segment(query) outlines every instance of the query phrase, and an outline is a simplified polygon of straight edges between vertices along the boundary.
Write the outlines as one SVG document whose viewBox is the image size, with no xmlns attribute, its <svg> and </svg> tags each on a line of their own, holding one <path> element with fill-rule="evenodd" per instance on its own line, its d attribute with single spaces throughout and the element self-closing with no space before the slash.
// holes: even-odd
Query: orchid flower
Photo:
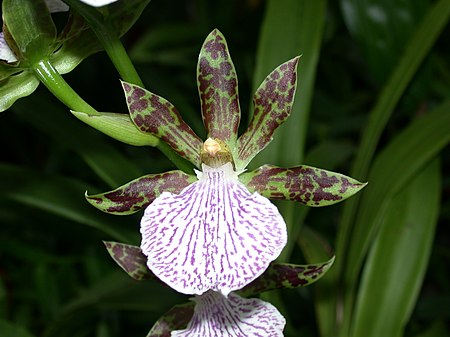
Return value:
<svg viewBox="0 0 450 337">
<path fill-rule="evenodd" d="M 324 263 L 304 265 L 298 265 L 279 263 L 272 263 L 262 275 L 239 291 L 230 293 L 227 297 L 218 292 L 208 291 L 200 295 L 196 295 L 191 302 L 174 306 L 156 322 L 146 337 L 188 336 L 192 337 L 203 336 L 228 336 L 232 337 L 241 336 L 249 337 L 268 336 L 281 336 L 286 321 L 277 310 L 270 304 L 257 299 L 247 299 L 242 297 L 254 296 L 263 292 L 276 289 L 304 287 L 318 281 L 329 269 L 333 265 L 334 257 Z M 147 258 L 139 247 L 116 242 L 105 242 L 106 247 L 113 260 L 132 278 L 139 281 L 154 280 L 158 278 L 147 268 Z"/>
<path fill-rule="evenodd" d="M 141 250 L 147 257 L 147 266 L 160 280 L 181 293 L 199 295 L 211 290 L 227 295 L 231 292 L 242 288 L 260 276 L 279 255 L 287 241 L 286 224 L 277 209 L 267 198 L 299 201 L 310 206 L 324 206 L 343 200 L 360 190 L 365 184 L 340 174 L 305 166 L 286 168 L 265 165 L 251 172 L 244 172 L 248 164 L 271 140 L 273 133 L 289 116 L 296 88 L 298 57 L 283 63 L 266 78 L 256 92 L 254 98 L 255 109 L 249 128 L 238 138 L 240 115 L 236 72 L 230 57 L 225 39 L 218 30 L 214 30 L 205 40 L 198 59 L 197 76 L 203 121 L 209 137 L 203 142 L 182 119 L 175 107 L 165 99 L 135 85 L 122 82 L 131 118 L 139 130 L 156 136 L 171 146 L 173 150 L 196 166 L 195 175 L 178 170 L 139 178 L 113 191 L 87 197 L 89 202 L 103 211 L 114 214 L 129 214 L 146 207 L 141 223 Z"/>
</svg>

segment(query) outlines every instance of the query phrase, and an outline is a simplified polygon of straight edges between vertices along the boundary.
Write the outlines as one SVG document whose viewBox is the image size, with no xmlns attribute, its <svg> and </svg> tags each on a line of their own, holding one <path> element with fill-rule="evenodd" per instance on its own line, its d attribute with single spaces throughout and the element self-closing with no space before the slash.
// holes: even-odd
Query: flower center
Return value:
<svg viewBox="0 0 450 337">
<path fill-rule="evenodd" d="M 203 163 L 210 167 L 215 168 L 219 167 L 229 162 L 234 165 L 231 153 L 227 145 L 223 141 L 216 139 L 208 138 L 203 144 L 203 146 L 200 152 L 201 159 L 202 163 Z"/>
</svg>

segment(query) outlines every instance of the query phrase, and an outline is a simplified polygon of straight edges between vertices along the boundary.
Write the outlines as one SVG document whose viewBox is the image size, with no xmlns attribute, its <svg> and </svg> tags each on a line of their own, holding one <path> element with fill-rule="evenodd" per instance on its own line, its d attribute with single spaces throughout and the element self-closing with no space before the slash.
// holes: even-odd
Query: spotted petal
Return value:
<svg viewBox="0 0 450 337">
<path fill-rule="evenodd" d="M 259 299 L 253 298 L 249 299 L 243 298 L 233 293 L 229 294 L 228 298 L 217 292 L 210 291 L 200 296 L 197 296 L 193 299 L 196 304 L 193 317 L 185 330 L 177 331 L 173 331 L 171 337 L 201 337 L 210 336 L 233 337 L 282 337 L 285 324 L 285 320 L 275 307 L 270 304 Z"/>
<path fill-rule="evenodd" d="M 294 99 L 296 89 L 297 65 L 300 57 L 296 57 L 279 66 L 271 73 L 266 78 L 257 90 L 253 98 L 254 110 L 253 116 L 248 128 L 238 139 L 237 148 L 238 153 L 235 159 L 235 164 L 238 171 L 244 169 L 253 158 L 271 142 L 273 134 L 278 127 L 289 117 Z"/>
<path fill-rule="evenodd" d="M 327 206 L 341 201 L 353 195 L 363 188 L 366 184 L 341 174 L 317 168 L 306 166 L 299 166 L 291 168 L 282 168 L 270 165 L 265 165 L 253 171 L 245 173 L 240 176 L 240 180 L 252 191 L 256 191 L 270 199 L 298 201 L 308 206 Z"/>
<path fill-rule="evenodd" d="M 118 215 L 126 215 L 134 213 L 147 206 L 164 191 L 178 193 L 190 184 L 197 180 L 196 176 L 189 175 L 179 170 L 175 170 L 159 174 L 152 174 L 143 176 L 128 183 L 112 191 L 94 195 L 86 195 L 87 201 L 97 208 L 107 213 Z"/>
<path fill-rule="evenodd" d="M 233 63 L 229 54 L 227 44 L 225 39 L 221 32 L 215 29 L 207 37 L 201 49 L 198 61 L 197 70 L 197 77 L 203 121 L 209 137 L 219 139 L 224 142 L 233 150 L 235 146 L 240 118 L 240 110 L 238 96 L 238 85 L 236 72 Z"/>
<path fill-rule="evenodd" d="M 287 240 L 286 226 L 276 207 L 267 199 L 257 193 L 251 194 L 243 184 L 239 182 L 231 164 L 231 162 L 214 169 L 203 164 L 203 172 L 198 172 L 199 180 L 184 189 L 179 195 L 164 192 L 147 208 L 141 222 L 141 232 L 142 236 L 141 249 L 148 258 L 148 266 L 155 275 L 171 287 L 179 292 L 187 294 L 201 294 L 210 289 L 227 294 L 231 291 L 241 288 L 262 274 L 267 267 L 281 252 Z"/>
<path fill-rule="evenodd" d="M 245 296 L 253 296 L 268 291 L 276 289 L 304 287 L 314 283 L 320 279 L 330 268 L 334 261 L 334 256 L 331 259 L 323 263 L 303 265 L 288 264 L 280 263 L 272 263 L 262 275 L 242 289 L 238 291 L 239 294 Z"/>
<path fill-rule="evenodd" d="M 131 118 L 137 127 L 143 132 L 149 133 L 161 139 L 166 143 L 181 156 L 188 160 L 198 167 L 201 165 L 200 152 L 203 142 L 184 121 L 174 106 L 169 102 L 163 98 L 133 84 L 122 82 L 123 87 L 127 100 L 128 107 Z"/>
<path fill-rule="evenodd" d="M 117 242 L 104 242 L 108 252 L 113 259 L 128 275 L 137 280 L 145 280 L 156 279 L 155 275 L 149 271 L 146 265 L 146 259 L 139 248 L 139 247 L 134 246 Z"/>
</svg>

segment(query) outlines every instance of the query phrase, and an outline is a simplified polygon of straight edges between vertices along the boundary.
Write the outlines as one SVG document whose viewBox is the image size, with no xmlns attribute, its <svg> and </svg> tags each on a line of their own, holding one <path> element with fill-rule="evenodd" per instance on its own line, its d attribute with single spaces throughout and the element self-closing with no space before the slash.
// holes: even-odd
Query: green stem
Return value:
<svg viewBox="0 0 450 337">
<path fill-rule="evenodd" d="M 75 111 L 83 112 L 90 115 L 99 115 L 99 113 L 78 95 L 55 69 L 48 59 L 44 59 L 33 65 L 34 72 L 42 83 L 49 89 L 51 93 L 59 99 L 63 103 L 72 110 Z"/>
<path fill-rule="evenodd" d="M 124 81 L 144 87 L 143 83 L 128 55 L 120 39 L 112 34 L 104 33 L 97 33 L 101 30 L 95 30 L 97 35 L 109 57 L 113 63 L 119 74 Z M 106 26 L 102 26 L 102 30 L 106 30 L 109 31 Z"/>
<path fill-rule="evenodd" d="M 122 43 L 119 37 L 112 28 L 109 23 L 105 21 L 101 13 L 95 9 L 78 1 L 69 0 L 65 1 L 82 16 L 87 22 L 94 32 L 123 80 L 130 83 L 143 87 L 143 83 Z"/>
</svg>

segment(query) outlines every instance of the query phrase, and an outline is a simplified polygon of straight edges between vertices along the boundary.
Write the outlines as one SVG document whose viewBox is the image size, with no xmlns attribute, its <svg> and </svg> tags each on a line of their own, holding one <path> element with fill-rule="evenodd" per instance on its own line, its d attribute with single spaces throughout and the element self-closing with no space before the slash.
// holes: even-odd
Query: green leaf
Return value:
<svg viewBox="0 0 450 337">
<path fill-rule="evenodd" d="M 55 46 L 56 34 L 56 28 L 44 0 L 36 0 L 32 1 L 26 0 L 4 0 L 2 3 L 3 20 L 7 27 L 9 32 L 13 38 L 18 49 L 19 58 L 23 57 L 28 61 L 33 63 L 47 57 L 52 53 Z"/>
<path fill-rule="evenodd" d="M 85 123 L 103 133 L 115 139 L 127 144 L 135 146 L 157 146 L 159 142 L 159 139 L 151 134 L 140 132 L 132 122 L 128 114 L 112 113 L 100 113 L 100 115 L 92 115 L 80 112 L 71 111 L 74 116 Z"/>
<path fill-rule="evenodd" d="M 335 258 L 333 257 L 326 262 L 315 264 L 302 265 L 278 263 L 271 263 L 265 272 L 255 280 L 237 292 L 242 296 L 253 296 L 260 293 L 276 289 L 291 288 L 295 288 L 307 286 L 316 282 L 329 270 L 333 263 Z"/>
<path fill-rule="evenodd" d="M 394 196 L 445 146 L 450 143 L 450 134 L 447 129 L 450 124 L 450 101 L 447 101 L 434 110 L 415 120 L 396 137 L 378 156 L 369 175 L 370 187 L 363 193 L 356 219 L 350 245 L 347 249 L 346 269 L 341 273 L 348 290 L 345 295 L 344 302 L 346 313 L 344 317 L 350 324 L 353 299 L 356 291 L 358 277 L 363 262 L 373 237 L 378 231 L 389 204 Z M 348 335 L 345 329 L 343 335 Z"/>
<path fill-rule="evenodd" d="M 440 181 L 440 166 L 434 161 L 418 174 L 404 187 L 397 194 L 386 207 L 385 216 L 380 225 L 380 230 L 376 237 L 365 265 L 358 294 L 353 323 L 352 336 L 356 337 L 401 336 L 410 316 L 423 281 L 432 247 L 439 211 L 441 182 Z"/>
<path fill-rule="evenodd" d="M 238 95 L 238 82 L 235 68 L 230 56 L 225 38 L 219 30 L 215 29 L 208 35 L 203 44 L 198 58 L 197 71 L 197 82 L 199 94 L 201 102 L 201 108 L 203 121 L 206 128 L 208 137 L 221 140 L 226 143 L 232 152 L 234 152 L 240 119 L 240 109 Z"/>
<path fill-rule="evenodd" d="M 124 222 L 116 218 L 112 218 L 91 208 L 84 202 L 83 193 L 87 187 L 86 183 L 80 182 L 75 180 L 41 174 L 14 166 L 1 164 L 0 167 L 0 184 L 2 187 L 2 197 L 6 198 L 37 209 L 56 215 L 83 225 L 90 226 L 103 232 L 113 238 L 123 242 L 131 242 L 136 241 L 136 234 L 133 228 L 127 229 L 124 226 Z"/>
<path fill-rule="evenodd" d="M 358 179 L 364 179 L 370 166 L 380 137 L 393 111 L 414 75 L 424 59 L 429 52 L 439 35 L 446 25 L 450 16 L 450 7 L 447 0 L 441 0 L 431 6 L 425 17 L 417 27 L 414 33 L 406 46 L 405 50 L 397 66 L 380 94 L 376 104 L 370 113 L 368 123 L 362 134 L 362 139 L 357 154 L 351 174 Z"/>
<path fill-rule="evenodd" d="M 136 280 L 146 280 L 157 279 L 157 277 L 148 269 L 147 264 L 147 257 L 144 255 L 139 247 L 121 243 L 115 242 L 105 242 L 104 243 L 110 255 L 117 264 L 130 276 Z"/>
<path fill-rule="evenodd" d="M 180 330 L 185 329 L 187 325 L 191 319 L 194 312 L 195 302 L 190 302 L 180 305 L 176 305 L 162 316 L 154 325 L 150 331 L 147 335 L 147 337 L 170 337 L 173 330 Z"/>
<path fill-rule="evenodd" d="M 351 196 L 359 191 L 366 185 L 344 175 L 308 166 L 299 166 L 291 168 L 282 168 L 271 165 L 265 165 L 255 170 L 241 175 L 240 179 L 251 191 L 255 191 L 268 198 L 272 199 L 297 201 L 308 206 L 325 206 L 337 203 Z"/>
<path fill-rule="evenodd" d="M 126 82 L 122 82 L 131 118 L 137 127 L 143 132 L 149 133 L 159 138 L 166 143 L 176 152 L 182 157 L 188 160 L 198 167 L 201 165 L 200 152 L 203 142 L 183 120 L 175 107 L 168 101 L 138 86 Z"/>
<path fill-rule="evenodd" d="M 238 138 L 237 158 L 235 161 L 237 171 L 244 169 L 252 159 L 272 141 L 272 137 L 276 129 L 287 120 L 290 114 L 295 94 L 297 82 L 297 65 L 300 57 L 297 57 L 284 63 L 279 66 L 268 75 L 256 91 L 253 98 L 254 110 L 253 117 L 247 130 Z"/>
<path fill-rule="evenodd" d="M 32 73 L 27 71 L 23 71 L 23 72 L 14 76 L 9 77 L 0 82 L 0 112 L 4 111 L 11 107 L 19 98 L 25 97 L 29 95 L 35 91 L 38 86 L 40 82 Z"/>
<path fill-rule="evenodd" d="M 112 191 L 94 195 L 86 195 L 87 201 L 97 208 L 107 213 L 118 215 L 126 215 L 134 213 L 147 206 L 163 192 L 179 193 L 185 187 L 197 180 L 195 176 L 189 175 L 179 170 L 175 170 L 159 174 L 152 174 L 143 176 L 132 181 Z"/>
</svg>

